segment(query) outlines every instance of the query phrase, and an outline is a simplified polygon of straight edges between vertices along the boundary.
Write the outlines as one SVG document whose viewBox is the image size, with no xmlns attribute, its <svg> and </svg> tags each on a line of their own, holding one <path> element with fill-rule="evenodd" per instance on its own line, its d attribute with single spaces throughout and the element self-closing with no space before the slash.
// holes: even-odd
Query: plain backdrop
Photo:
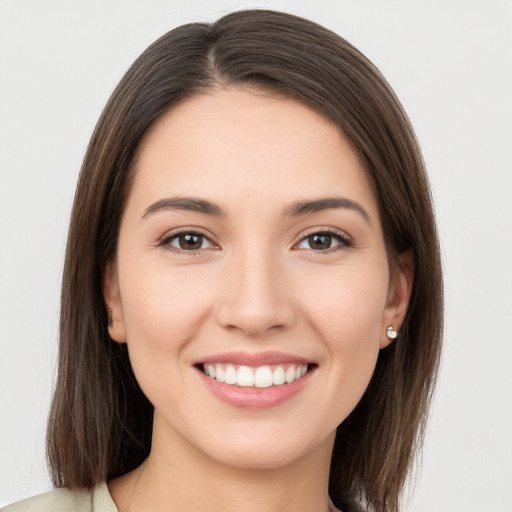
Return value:
<svg viewBox="0 0 512 512">
<path fill-rule="evenodd" d="M 45 422 L 55 374 L 60 280 L 68 219 L 81 160 L 96 121 L 110 93 L 126 69 L 147 45 L 168 30 L 185 22 L 210 20 L 238 8 L 265 7 L 292 12 L 312 19 L 339 33 L 365 53 L 384 73 L 408 111 L 423 148 L 435 196 L 446 275 L 446 328 L 443 364 L 425 445 L 422 469 L 411 482 L 410 499 L 403 508 L 409 512 L 512 512 L 512 43 L 512 0 L 346 0 L 225 2 L 205 0 L 0 0 L 0 506 L 51 488 L 45 468 L 44 442 Z"/>
</svg>

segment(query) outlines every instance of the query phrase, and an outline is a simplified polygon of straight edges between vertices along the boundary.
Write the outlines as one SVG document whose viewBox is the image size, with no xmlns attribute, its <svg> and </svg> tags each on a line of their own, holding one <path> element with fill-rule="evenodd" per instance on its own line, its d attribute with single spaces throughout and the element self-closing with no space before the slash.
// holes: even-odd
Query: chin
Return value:
<svg viewBox="0 0 512 512">
<path fill-rule="evenodd" d="M 313 439 L 279 435 L 269 435 L 251 436 L 251 430 L 248 430 L 249 434 L 237 438 L 229 436 L 230 443 L 217 443 L 212 446 L 204 446 L 203 452 L 219 463 L 233 468 L 245 470 L 276 470 L 315 456 L 315 454 L 330 454 L 334 443 L 335 431 L 321 439 Z"/>
</svg>

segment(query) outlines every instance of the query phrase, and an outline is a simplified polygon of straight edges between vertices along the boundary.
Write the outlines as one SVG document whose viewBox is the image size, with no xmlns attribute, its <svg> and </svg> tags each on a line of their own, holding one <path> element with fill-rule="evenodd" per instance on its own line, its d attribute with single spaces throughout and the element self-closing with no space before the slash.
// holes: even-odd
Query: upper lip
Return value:
<svg viewBox="0 0 512 512">
<path fill-rule="evenodd" d="M 268 365 L 291 364 L 305 364 L 312 363 L 312 361 L 305 358 L 290 354 L 274 351 L 270 351 L 266 352 L 257 353 L 239 352 L 228 352 L 216 354 L 197 361 L 195 364 L 219 364 L 224 363 L 236 365 L 241 365 L 253 367 Z"/>
</svg>

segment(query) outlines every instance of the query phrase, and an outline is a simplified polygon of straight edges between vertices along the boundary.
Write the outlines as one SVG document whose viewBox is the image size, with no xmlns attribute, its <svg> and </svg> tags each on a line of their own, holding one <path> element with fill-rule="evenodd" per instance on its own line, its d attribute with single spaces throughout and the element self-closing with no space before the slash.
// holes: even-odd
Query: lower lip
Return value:
<svg viewBox="0 0 512 512">
<path fill-rule="evenodd" d="M 214 394 L 223 401 L 234 407 L 249 409 L 265 409 L 277 406 L 295 396 L 302 390 L 309 380 L 312 370 L 308 371 L 304 376 L 294 382 L 266 388 L 246 387 L 233 385 L 222 383 L 204 374 L 202 371 L 198 370 L 200 376 Z"/>
</svg>

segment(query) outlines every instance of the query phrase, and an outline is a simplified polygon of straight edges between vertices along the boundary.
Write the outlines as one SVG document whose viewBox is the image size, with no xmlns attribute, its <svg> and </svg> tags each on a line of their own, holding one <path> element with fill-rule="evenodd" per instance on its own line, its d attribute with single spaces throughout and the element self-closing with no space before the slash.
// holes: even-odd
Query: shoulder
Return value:
<svg viewBox="0 0 512 512">
<path fill-rule="evenodd" d="M 91 508 L 92 498 L 91 492 L 86 490 L 72 491 L 64 488 L 60 488 L 21 501 L 2 509 L 1 512 L 48 512 L 52 511 L 57 512 L 90 512 Z"/>
<path fill-rule="evenodd" d="M 16 503 L 0 509 L 0 512 L 118 512 L 111 498 L 105 483 L 103 483 L 91 490 L 71 490 L 64 488 L 55 489 L 51 491 Z"/>
</svg>

